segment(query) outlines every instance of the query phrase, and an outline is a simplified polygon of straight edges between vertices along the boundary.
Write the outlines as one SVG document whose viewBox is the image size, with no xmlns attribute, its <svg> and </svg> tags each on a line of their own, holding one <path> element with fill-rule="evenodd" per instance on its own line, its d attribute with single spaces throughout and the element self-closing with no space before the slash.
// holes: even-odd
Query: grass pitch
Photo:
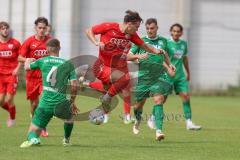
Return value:
<svg viewBox="0 0 240 160">
<path fill-rule="evenodd" d="M 96 126 L 87 122 L 76 122 L 71 141 L 73 145 L 70 147 L 62 147 L 63 127 L 63 122 L 58 119 L 53 119 L 48 126 L 49 138 L 41 138 L 42 145 L 38 147 L 34 147 L 20 150 L 19 146 L 26 138 L 27 130 L 30 122 L 29 111 L 29 102 L 26 101 L 25 92 L 19 91 L 16 96 L 15 100 L 17 107 L 17 122 L 15 126 L 11 128 L 6 128 L 6 120 L 8 115 L 2 108 L 0 111 L 0 160 L 39 160 L 62 160 L 60 159 L 103 160 L 113 159 L 116 160 L 124 159 L 139 160 L 197 160 L 227 160 L 225 159 L 238 160 L 240 156 L 240 101 L 239 97 L 191 97 L 191 101 L 193 113 L 193 121 L 198 124 L 202 125 L 203 129 L 200 131 L 187 131 L 185 128 L 185 122 L 182 116 L 182 108 L 180 99 L 175 96 L 170 96 L 164 108 L 166 116 L 164 123 L 164 132 L 166 136 L 165 140 L 160 142 L 155 141 L 155 132 L 147 127 L 146 122 L 146 118 L 149 114 L 153 105 L 151 99 L 146 103 L 143 116 L 144 121 L 141 126 L 140 134 L 136 136 L 132 134 L 132 125 L 125 125 L 122 121 L 122 101 L 118 106 L 111 114 L 109 123 L 100 126 Z M 78 106 L 82 112 L 90 108 L 99 104 L 97 99 L 82 97 L 78 97 Z"/>
</svg>

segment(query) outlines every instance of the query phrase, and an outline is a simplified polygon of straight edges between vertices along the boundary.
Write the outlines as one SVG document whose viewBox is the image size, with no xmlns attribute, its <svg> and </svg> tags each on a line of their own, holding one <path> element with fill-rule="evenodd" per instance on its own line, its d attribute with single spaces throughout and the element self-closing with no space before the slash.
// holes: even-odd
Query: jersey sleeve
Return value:
<svg viewBox="0 0 240 160">
<path fill-rule="evenodd" d="M 110 23 L 101 23 L 103 24 L 99 24 L 92 27 L 92 32 L 95 34 L 101 34 L 105 33 L 110 29 L 112 28 L 112 24 Z"/>
<path fill-rule="evenodd" d="M 130 40 L 136 45 L 140 46 L 145 42 L 136 34 L 138 33 L 135 33 L 132 35 Z"/>
<path fill-rule="evenodd" d="M 130 52 L 131 50 L 131 53 L 136 54 L 139 52 L 140 48 L 140 47 L 134 44 L 131 48 Z"/>
<path fill-rule="evenodd" d="M 30 69 L 33 70 L 41 68 L 40 67 L 40 63 L 41 59 L 39 59 L 35 61 L 30 64 Z"/>
<path fill-rule="evenodd" d="M 70 63 L 71 67 L 70 65 L 71 70 L 70 71 L 69 78 L 67 78 L 71 81 L 72 80 L 77 80 L 77 78 L 75 70 L 73 64 Z"/>
<path fill-rule="evenodd" d="M 30 44 L 29 39 L 25 41 L 22 45 L 20 49 L 20 53 L 19 54 L 24 57 L 27 57 L 27 55 L 29 51 L 29 46 Z"/>
</svg>

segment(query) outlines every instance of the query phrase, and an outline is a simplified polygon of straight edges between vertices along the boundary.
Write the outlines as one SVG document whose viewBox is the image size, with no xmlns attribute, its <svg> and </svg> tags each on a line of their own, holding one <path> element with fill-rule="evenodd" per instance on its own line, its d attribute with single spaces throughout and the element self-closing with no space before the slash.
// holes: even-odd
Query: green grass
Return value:
<svg viewBox="0 0 240 160">
<path fill-rule="evenodd" d="M 165 113 L 170 116 L 164 123 L 164 132 L 166 136 L 165 140 L 161 142 L 154 141 L 155 135 L 154 131 L 147 129 L 146 121 L 142 124 L 140 134 L 136 136 L 132 134 L 132 126 L 123 124 L 120 117 L 122 113 L 122 102 L 110 115 L 111 118 L 109 123 L 104 125 L 96 126 L 87 122 L 76 122 L 72 137 L 73 146 L 67 148 L 62 146 L 63 124 L 61 120 L 53 119 L 49 125 L 48 129 L 50 136 L 46 139 L 41 137 L 42 145 L 39 147 L 34 147 L 20 150 L 19 146 L 26 138 L 27 130 L 30 122 L 29 111 L 29 105 L 25 98 L 25 92 L 19 91 L 15 99 L 17 106 L 17 125 L 11 128 L 7 128 L 5 122 L 8 115 L 4 110 L 0 109 L 0 160 L 8 160 L 12 159 L 17 160 L 36 160 L 40 159 L 49 160 L 74 159 L 89 160 L 105 160 L 112 159 L 116 160 L 121 159 L 153 160 L 157 159 L 170 160 L 193 160 L 214 159 L 218 160 L 225 159 L 237 160 L 240 156 L 239 147 L 240 149 L 240 120 L 239 116 L 240 112 L 240 99 L 236 97 L 192 97 L 191 101 L 193 112 L 193 121 L 203 126 L 203 130 L 197 132 L 186 130 L 183 118 L 173 120 L 170 115 L 182 115 L 181 100 L 177 97 L 173 96 L 169 97 L 168 101 L 165 106 Z M 97 99 L 82 97 L 78 97 L 79 108 L 83 111 L 98 104 Z M 145 106 L 144 113 L 149 113 L 153 104 L 150 99 Z"/>
</svg>

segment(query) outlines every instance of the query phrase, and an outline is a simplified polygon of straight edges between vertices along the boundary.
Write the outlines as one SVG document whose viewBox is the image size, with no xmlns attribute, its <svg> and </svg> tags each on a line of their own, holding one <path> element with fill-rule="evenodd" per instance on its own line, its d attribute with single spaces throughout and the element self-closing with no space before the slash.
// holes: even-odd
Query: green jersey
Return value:
<svg viewBox="0 0 240 160">
<path fill-rule="evenodd" d="M 149 57 L 145 59 L 140 59 L 139 62 L 139 67 L 138 78 L 141 79 L 152 80 L 154 77 L 154 79 L 159 78 L 163 75 L 164 71 L 165 71 L 162 65 L 164 60 L 164 59 L 163 55 L 149 54 Z M 146 36 L 142 38 L 144 42 L 156 48 L 157 49 L 161 49 L 166 50 L 167 46 L 167 41 L 164 37 L 158 36 L 154 39 L 151 39 Z M 131 52 L 134 54 L 141 54 L 146 53 L 146 51 L 136 45 L 135 45 L 131 48 Z"/>
<path fill-rule="evenodd" d="M 61 58 L 52 56 L 49 56 L 38 59 L 30 64 L 30 69 L 32 70 L 36 69 L 40 69 L 42 74 L 42 80 L 43 90 L 41 98 L 39 103 L 39 107 L 50 108 L 54 107 L 58 104 L 66 100 L 66 95 L 67 85 L 70 79 L 71 80 L 76 80 L 76 75 L 73 64 Z"/>
<path fill-rule="evenodd" d="M 187 42 L 183 40 L 180 40 L 177 42 L 171 39 L 168 39 L 167 42 L 167 52 L 169 56 L 170 60 L 173 65 L 175 65 L 176 69 L 176 74 L 175 72 L 174 80 L 181 78 L 184 76 L 185 76 L 183 68 L 183 60 L 184 56 L 186 56 L 188 51 L 187 44 Z"/>
</svg>

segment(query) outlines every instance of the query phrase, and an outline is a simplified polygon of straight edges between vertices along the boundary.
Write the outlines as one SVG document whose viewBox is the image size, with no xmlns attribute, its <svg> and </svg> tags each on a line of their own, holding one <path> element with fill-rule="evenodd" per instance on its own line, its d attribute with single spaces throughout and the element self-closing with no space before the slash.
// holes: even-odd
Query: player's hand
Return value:
<svg viewBox="0 0 240 160">
<path fill-rule="evenodd" d="M 168 73 L 170 77 L 174 77 L 175 75 L 175 71 L 173 70 L 174 69 L 169 67 L 167 70 Z"/>
<path fill-rule="evenodd" d="M 170 64 L 169 67 L 175 72 L 176 71 L 176 67 L 172 64 Z"/>
<path fill-rule="evenodd" d="M 103 42 L 98 42 L 94 44 L 97 46 L 102 50 L 104 49 L 105 45 Z"/>
<path fill-rule="evenodd" d="M 33 58 L 26 58 L 24 65 L 24 69 L 27 70 L 31 69 L 30 68 L 30 63 L 31 63 L 37 59 Z"/>
<path fill-rule="evenodd" d="M 19 75 L 19 71 L 20 72 L 18 67 L 14 69 L 12 73 L 13 76 L 15 76 Z"/>
<path fill-rule="evenodd" d="M 79 112 L 80 111 L 74 103 L 72 103 L 71 110 L 72 114 L 77 115 Z"/>
<path fill-rule="evenodd" d="M 158 49 L 158 53 L 156 54 L 166 54 L 165 50 L 161 49 Z"/>
</svg>

